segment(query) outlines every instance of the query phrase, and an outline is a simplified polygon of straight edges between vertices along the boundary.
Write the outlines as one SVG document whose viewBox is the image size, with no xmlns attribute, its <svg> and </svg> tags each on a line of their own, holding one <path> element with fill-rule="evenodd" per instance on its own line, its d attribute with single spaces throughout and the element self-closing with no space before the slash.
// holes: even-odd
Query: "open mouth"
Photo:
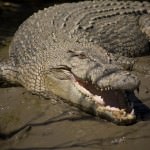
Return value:
<svg viewBox="0 0 150 150">
<path fill-rule="evenodd" d="M 134 121 L 135 121 L 136 116 L 135 115 L 133 106 L 132 102 L 129 98 L 125 90 L 114 90 L 110 87 L 100 88 L 88 82 L 78 79 L 75 78 L 73 82 L 74 82 L 75 87 L 83 94 L 93 100 L 96 106 L 96 111 L 95 109 L 96 114 L 108 120 L 110 120 L 116 123 L 117 124 L 130 124 Z"/>
</svg>

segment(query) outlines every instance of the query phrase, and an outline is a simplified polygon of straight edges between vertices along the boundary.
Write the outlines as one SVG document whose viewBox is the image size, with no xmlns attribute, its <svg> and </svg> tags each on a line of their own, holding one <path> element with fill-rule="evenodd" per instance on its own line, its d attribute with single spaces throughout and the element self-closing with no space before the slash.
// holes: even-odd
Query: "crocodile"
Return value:
<svg viewBox="0 0 150 150">
<path fill-rule="evenodd" d="M 34 94 L 49 98 L 53 95 L 59 97 L 65 102 L 75 105 L 85 111 L 110 121 L 119 125 L 129 125 L 135 123 L 137 118 L 134 109 L 133 100 L 129 95 L 139 88 L 140 80 L 131 71 L 134 64 L 134 59 L 137 57 L 149 54 L 150 50 L 149 44 L 150 38 L 150 2 L 138 2 L 110 0 L 100 0 L 98 1 L 87 1 L 70 3 L 66 3 L 48 7 L 43 10 L 36 12 L 21 24 L 15 34 L 9 48 L 9 60 L 0 62 L 0 80 L 7 81 L 13 84 L 21 85 Z"/>
</svg>

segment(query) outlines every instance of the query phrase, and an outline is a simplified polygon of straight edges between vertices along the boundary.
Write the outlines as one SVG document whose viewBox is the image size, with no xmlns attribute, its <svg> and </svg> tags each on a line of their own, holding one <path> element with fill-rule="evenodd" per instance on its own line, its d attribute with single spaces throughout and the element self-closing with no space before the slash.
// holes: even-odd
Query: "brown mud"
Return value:
<svg viewBox="0 0 150 150">
<path fill-rule="evenodd" d="M 135 69 L 134 73 L 140 78 L 141 82 L 139 93 L 136 93 L 137 98 L 134 98 L 136 112 L 138 117 L 138 122 L 130 126 L 119 126 L 87 114 L 74 107 L 67 104 L 59 100 L 52 99 L 50 100 L 46 100 L 30 93 L 22 87 L 11 87 L 0 84 L 1 88 L 0 89 L 0 150 L 6 149 L 9 150 L 109 150 L 117 150 L 115 149 L 128 150 L 132 149 L 141 150 L 148 150 L 150 146 L 150 66 L 150 56 L 146 56 L 138 59 L 134 68 Z M 15 31 L 20 23 L 28 17 L 33 12 L 40 8 L 48 5 L 48 3 L 40 5 L 40 3 L 21 3 L 5 2 L 0 1 L 0 59 L 8 59 L 8 47 Z"/>
</svg>

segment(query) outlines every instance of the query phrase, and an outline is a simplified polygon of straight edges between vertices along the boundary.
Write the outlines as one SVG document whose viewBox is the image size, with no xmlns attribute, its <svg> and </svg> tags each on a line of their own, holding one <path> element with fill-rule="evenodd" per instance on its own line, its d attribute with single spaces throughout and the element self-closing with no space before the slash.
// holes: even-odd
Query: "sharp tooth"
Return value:
<svg viewBox="0 0 150 150">
<path fill-rule="evenodd" d="M 133 115 L 135 114 L 134 110 L 133 108 L 130 114 Z"/>
</svg>

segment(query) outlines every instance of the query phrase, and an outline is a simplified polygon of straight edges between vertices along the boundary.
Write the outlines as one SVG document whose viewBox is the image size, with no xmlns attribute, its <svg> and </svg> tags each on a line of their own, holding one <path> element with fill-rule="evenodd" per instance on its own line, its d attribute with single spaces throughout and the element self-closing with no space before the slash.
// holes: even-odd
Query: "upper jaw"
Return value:
<svg viewBox="0 0 150 150">
<path fill-rule="evenodd" d="M 105 88 L 108 87 L 112 89 L 121 90 L 135 91 L 134 90 L 139 88 L 140 82 L 140 80 L 134 75 L 129 72 L 125 71 L 119 71 L 117 72 L 116 72 L 104 77 L 100 80 L 97 83 L 97 84 L 100 88 L 103 87 Z"/>
</svg>

